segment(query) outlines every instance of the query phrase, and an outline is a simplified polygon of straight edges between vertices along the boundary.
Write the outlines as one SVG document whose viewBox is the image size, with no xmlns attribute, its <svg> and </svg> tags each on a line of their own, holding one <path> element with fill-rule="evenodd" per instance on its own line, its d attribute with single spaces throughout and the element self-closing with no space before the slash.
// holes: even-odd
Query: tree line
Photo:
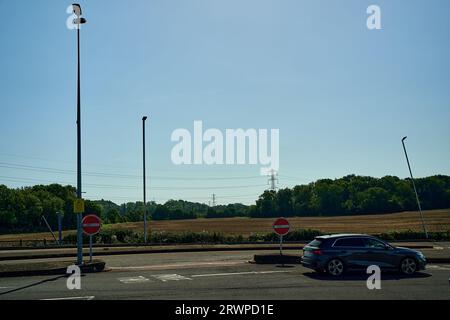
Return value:
<svg viewBox="0 0 450 320">
<path fill-rule="evenodd" d="M 363 176 L 349 175 L 339 179 L 321 179 L 307 185 L 298 185 L 291 189 L 287 188 L 276 191 L 266 191 L 260 196 L 255 205 L 250 207 L 249 212 L 250 217 L 301 216 L 329 216 L 386 213 L 404 211 L 417 210 L 417 204 L 411 178 L 403 179 L 393 176 L 378 178 Z M 433 209 L 450 208 L 450 176 L 437 175 L 430 177 L 415 179 L 416 188 L 421 202 L 422 210 Z"/>
<path fill-rule="evenodd" d="M 208 218 L 221 218 L 241 216 L 255 217 L 328 216 L 387 213 L 418 209 L 411 180 L 390 176 L 379 178 L 351 175 L 336 179 L 321 179 L 306 185 L 298 185 L 292 188 L 286 188 L 275 191 L 266 190 L 259 197 L 254 205 L 247 206 L 239 203 L 211 207 L 205 204 L 180 200 L 170 200 L 163 204 L 148 202 L 146 206 L 149 219 L 158 220 L 166 220 Z M 0 233 L 39 231 L 47 230 L 41 216 L 46 218 L 50 225 L 57 228 L 57 211 L 62 214 L 63 229 L 76 229 L 76 216 L 72 213 L 76 189 L 71 186 L 64 186 L 57 184 L 51 184 L 13 189 L 0 184 Z M 106 224 L 143 221 L 144 202 L 130 202 L 119 205 L 104 199 L 95 201 L 85 200 L 85 212 L 99 215 Z M 423 210 L 431 209 L 450 208 L 450 176 L 437 175 L 415 180 Z"/>
</svg>

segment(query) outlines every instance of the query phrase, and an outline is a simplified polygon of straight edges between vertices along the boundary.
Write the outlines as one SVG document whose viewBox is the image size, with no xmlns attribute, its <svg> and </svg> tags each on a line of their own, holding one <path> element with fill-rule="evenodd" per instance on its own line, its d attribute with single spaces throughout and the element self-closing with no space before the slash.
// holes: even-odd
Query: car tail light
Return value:
<svg viewBox="0 0 450 320">
<path fill-rule="evenodd" d="M 322 255 L 323 254 L 321 250 L 314 250 L 311 252 L 315 255 Z"/>
</svg>

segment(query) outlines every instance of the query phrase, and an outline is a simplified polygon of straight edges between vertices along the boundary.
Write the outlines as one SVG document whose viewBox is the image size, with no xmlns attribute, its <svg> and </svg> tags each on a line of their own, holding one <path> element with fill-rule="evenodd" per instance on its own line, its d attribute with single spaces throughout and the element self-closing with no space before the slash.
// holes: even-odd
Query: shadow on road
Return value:
<svg viewBox="0 0 450 320">
<path fill-rule="evenodd" d="M 67 275 L 60 275 L 58 276 L 42 280 L 31 284 L 13 289 L 8 291 L 2 292 L 0 292 L 0 296 L 23 290 L 29 288 L 41 285 L 46 283 L 51 282 L 58 280 L 62 278 L 66 278 L 69 276 Z"/>
<path fill-rule="evenodd" d="M 324 273 L 311 272 L 302 273 L 303 275 L 310 278 L 315 280 L 336 281 L 366 281 L 370 274 L 360 273 L 348 273 L 342 276 L 336 277 L 331 276 Z M 381 273 L 381 280 L 385 281 L 393 280 L 412 279 L 427 278 L 432 276 L 426 273 L 419 272 L 413 275 L 405 275 L 397 273 Z"/>
<path fill-rule="evenodd" d="M 296 265 L 283 264 L 279 264 L 281 265 L 276 265 L 277 268 L 294 268 L 295 266 Z"/>
</svg>

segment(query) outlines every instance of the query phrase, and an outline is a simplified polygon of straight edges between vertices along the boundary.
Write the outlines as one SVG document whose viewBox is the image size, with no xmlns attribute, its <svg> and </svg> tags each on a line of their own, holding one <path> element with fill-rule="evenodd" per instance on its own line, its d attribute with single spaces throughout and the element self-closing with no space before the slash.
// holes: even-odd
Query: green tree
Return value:
<svg viewBox="0 0 450 320">
<path fill-rule="evenodd" d="M 256 202 L 258 209 L 255 213 L 255 217 L 273 217 L 277 216 L 278 213 L 276 209 L 276 201 L 275 203 L 276 196 L 276 192 L 274 191 L 270 191 L 266 190 L 259 198 Z"/>
<path fill-rule="evenodd" d="M 314 213 L 310 206 L 311 205 L 312 189 L 312 184 L 308 185 L 301 185 L 293 187 L 292 198 L 293 214 L 297 216 L 310 216 Z"/>
<path fill-rule="evenodd" d="M 379 187 L 372 187 L 358 194 L 359 205 L 358 208 L 360 212 L 365 213 L 374 213 L 387 212 L 393 209 L 390 206 L 389 196 L 388 192 L 384 189 Z"/>
<path fill-rule="evenodd" d="M 168 219 L 169 215 L 169 211 L 165 206 L 161 205 L 157 205 L 157 206 L 153 214 L 153 220 L 164 220 Z"/>
<path fill-rule="evenodd" d="M 311 206 L 315 212 L 319 215 L 337 215 L 342 213 L 342 204 L 344 200 L 343 194 L 345 189 L 339 184 L 335 183 L 329 179 L 323 179 L 317 181 L 314 185 L 313 194 L 311 198 Z"/>
<path fill-rule="evenodd" d="M 106 223 L 112 224 L 124 222 L 124 220 L 119 211 L 117 208 L 111 208 L 107 211 L 106 216 Z"/>
<path fill-rule="evenodd" d="M 293 215 L 293 209 L 292 190 L 288 188 L 287 188 L 279 190 L 276 194 L 276 210 L 278 214 L 276 215 L 281 216 L 289 217 Z"/>
</svg>

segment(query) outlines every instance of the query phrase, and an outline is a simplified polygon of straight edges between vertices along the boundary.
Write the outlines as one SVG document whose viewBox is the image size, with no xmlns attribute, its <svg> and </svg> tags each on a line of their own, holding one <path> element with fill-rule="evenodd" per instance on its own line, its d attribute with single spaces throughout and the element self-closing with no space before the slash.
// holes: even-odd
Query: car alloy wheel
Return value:
<svg viewBox="0 0 450 320">
<path fill-rule="evenodd" d="M 333 259 L 329 261 L 327 265 L 327 270 L 331 275 L 335 276 L 339 276 L 343 273 L 344 269 L 344 266 L 341 260 L 337 259 Z"/>
<path fill-rule="evenodd" d="M 402 260 L 401 266 L 401 270 L 404 274 L 408 274 L 409 275 L 415 273 L 417 269 L 417 264 L 415 260 L 411 258 L 406 258 Z"/>
</svg>

